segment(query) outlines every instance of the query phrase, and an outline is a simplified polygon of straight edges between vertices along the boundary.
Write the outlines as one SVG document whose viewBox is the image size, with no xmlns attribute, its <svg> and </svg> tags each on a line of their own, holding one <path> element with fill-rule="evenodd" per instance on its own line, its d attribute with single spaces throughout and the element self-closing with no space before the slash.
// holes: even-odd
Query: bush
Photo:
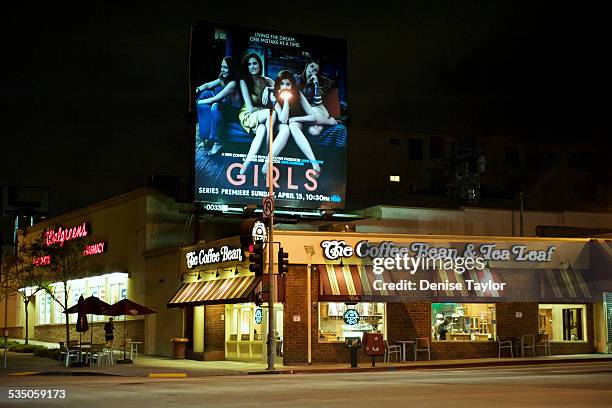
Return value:
<svg viewBox="0 0 612 408">
<path fill-rule="evenodd" d="M 10 340 L 7 342 L 9 349 L 13 346 L 21 344 L 15 341 L 10 341 Z M 4 348 L 5 347 L 4 338 L 0 339 L 0 348 Z"/>
<path fill-rule="evenodd" d="M 58 349 L 50 349 L 45 348 L 34 351 L 34 355 L 39 357 L 43 357 L 55 359 L 59 359 L 60 354 L 62 350 Z"/>
<path fill-rule="evenodd" d="M 9 345 L 9 346 L 8 350 L 13 352 L 24 353 L 33 353 L 38 350 L 45 350 L 46 348 L 45 346 L 28 344 L 28 345 L 18 343 L 14 345 Z"/>
</svg>

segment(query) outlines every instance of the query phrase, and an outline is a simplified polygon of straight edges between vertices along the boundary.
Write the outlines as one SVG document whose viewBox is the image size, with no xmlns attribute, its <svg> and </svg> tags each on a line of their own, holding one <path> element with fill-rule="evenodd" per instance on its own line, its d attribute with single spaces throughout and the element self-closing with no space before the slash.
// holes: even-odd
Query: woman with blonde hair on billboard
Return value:
<svg viewBox="0 0 612 408">
<path fill-rule="evenodd" d="M 250 53 L 242 59 L 240 74 L 240 88 L 244 104 L 240 110 L 238 115 L 240 123 L 244 130 L 249 133 L 255 131 L 255 135 L 248 152 L 240 172 L 243 175 L 246 171 L 247 167 L 255 158 L 266 135 L 266 125 L 269 120 L 269 110 L 263 106 L 267 103 L 267 88 L 271 87 L 275 84 L 273 80 L 262 75 L 263 66 L 261 58 L 255 53 Z"/>
<path fill-rule="evenodd" d="M 315 173 L 313 177 L 318 177 L 321 171 L 321 169 L 309 142 L 303 134 L 301 121 L 306 118 L 312 120 L 316 118 L 314 110 L 304 96 L 299 90 L 293 74 L 290 71 L 284 70 L 278 73 L 274 86 L 274 95 L 276 102 L 274 106 L 274 110 L 279 123 L 279 128 L 278 133 L 273 143 L 272 150 L 273 156 L 278 156 L 286 146 L 289 136 L 292 136 L 297 146 L 309 160 Z M 261 170 L 265 174 L 268 169 L 268 159 Z"/>
<path fill-rule="evenodd" d="M 222 147 L 217 130 L 223 120 L 235 115 L 235 106 L 239 97 L 237 81 L 232 56 L 225 56 L 221 62 L 220 71 L 218 78 L 210 82 L 208 82 L 196 87 L 196 91 L 199 95 L 196 104 L 198 116 L 198 136 L 203 141 L 211 141 L 215 143 L 207 153 L 211 155 L 216 154 Z"/>
</svg>

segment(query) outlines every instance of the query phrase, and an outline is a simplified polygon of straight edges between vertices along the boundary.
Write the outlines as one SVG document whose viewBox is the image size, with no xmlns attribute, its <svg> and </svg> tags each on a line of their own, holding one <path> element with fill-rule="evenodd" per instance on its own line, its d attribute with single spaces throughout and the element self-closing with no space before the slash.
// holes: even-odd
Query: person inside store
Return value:
<svg viewBox="0 0 612 408">
<path fill-rule="evenodd" d="M 443 321 L 438 327 L 438 339 L 441 340 L 446 340 L 446 335 L 449 329 L 450 329 L 451 319 L 449 316 L 445 316 Z"/>
<path fill-rule="evenodd" d="M 107 348 L 111 348 L 114 340 L 114 329 L 113 318 L 109 316 L 109 320 L 104 326 L 106 345 Z"/>
</svg>

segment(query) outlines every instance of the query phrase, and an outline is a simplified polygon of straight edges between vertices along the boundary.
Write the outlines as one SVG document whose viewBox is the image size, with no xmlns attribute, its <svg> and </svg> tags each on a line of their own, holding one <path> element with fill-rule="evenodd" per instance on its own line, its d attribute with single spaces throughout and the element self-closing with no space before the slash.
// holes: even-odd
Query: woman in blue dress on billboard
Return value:
<svg viewBox="0 0 612 408">
<path fill-rule="evenodd" d="M 274 81 L 262 75 L 263 64 L 260 57 L 255 53 L 250 53 L 242 61 L 240 73 L 240 88 L 244 103 L 238 114 L 239 120 L 241 125 L 246 132 L 251 133 L 254 131 L 255 135 L 240 173 L 244 175 L 249 164 L 254 160 L 256 155 L 260 148 L 262 143 L 266 136 L 267 123 L 269 120 L 269 109 L 265 107 L 268 95 L 267 89 L 274 86 Z"/>
<path fill-rule="evenodd" d="M 274 95 L 276 102 L 274 108 L 279 125 L 278 133 L 273 143 L 272 150 L 273 156 L 278 156 L 286 146 L 289 136 L 293 137 L 295 142 L 298 147 L 310 162 L 314 171 L 313 177 L 318 177 L 321 171 L 321 169 L 309 142 L 304 135 L 302 128 L 302 123 L 309 122 L 313 122 L 317 120 L 317 114 L 303 94 L 299 91 L 297 83 L 293 74 L 287 70 L 283 70 L 278 73 L 274 86 Z M 265 174 L 268 169 L 268 163 L 267 159 L 261 171 Z"/>
<path fill-rule="evenodd" d="M 198 136 L 203 142 L 210 141 L 214 143 L 207 154 L 215 154 L 223 147 L 217 131 L 224 121 L 230 120 L 235 116 L 235 112 L 239 99 L 238 86 L 232 56 L 227 56 L 221 61 L 220 73 L 218 78 L 210 82 L 205 83 L 197 87 L 196 91 L 199 95 L 196 104 L 198 116 Z"/>
</svg>

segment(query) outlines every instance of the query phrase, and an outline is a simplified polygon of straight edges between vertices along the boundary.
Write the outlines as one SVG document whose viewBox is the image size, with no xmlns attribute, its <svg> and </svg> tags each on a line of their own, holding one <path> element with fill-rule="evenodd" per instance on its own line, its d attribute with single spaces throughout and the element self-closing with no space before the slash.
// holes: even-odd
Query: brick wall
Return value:
<svg viewBox="0 0 612 408">
<path fill-rule="evenodd" d="M 25 329 L 21 326 L 17 327 L 7 327 L 8 332 L 8 336 L 9 338 L 18 339 L 23 339 L 25 336 Z"/>
<path fill-rule="evenodd" d="M 225 320 L 221 320 L 220 315 L 225 316 L 225 305 L 205 305 L 204 328 L 204 360 L 224 360 L 225 348 Z"/>
<path fill-rule="evenodd" d="M 284 307 L 283 332 L 284 336 L 283 340 L 284 364 L 292 364 L 307 363 L 308 343 L 307 337 L 308 333 L 307 320 L 308 307 L 312 308 L 312 305 L 307 305 L 307 277 L 306 266 L 299 266 L 291 265 L 285 279 L 285 295 L 286 299 Z M 312 331 L 313 345 L 316 341 L 318 323 L 316 319 L 316 311 L 313 309 L 312 315 L 313 319 Z M 316 279 L 312 279 L 312 302 L 317 301 L 318 285 Z M 300 315 L 300 322 L 294 322 L 292 316 Z M 315 353 L 313 346 L 313 358 Z"/>
<path fill-rule="evenodd" d="M 54 324 L 52 325 L 39 325 L 34 327 L 34 340 L 49 342 L 56 342 L 65 341 L 65 324 Z M 144 320 L 127 320 L 125 323 L 125 329 L 127 332 L 127 337 L 134 341 L 139 341 L 144 343 L 139 345 L 138 350 L 145 350 L 144 337 Z M 103 327 L 106 322 L 89 323 L 90 331 L 82 333 L 82 341 L 89 342 L 93 330 L 93 344 L 100 344 L 105 343 L 105 333 Z M 115 320 L 114 345 L 115 349 L 121 348 L 123 343 L 124 322 Z M 76 332 L 74 324 L 70 324 L 70 340 L 79 340 L 79 333 Z"/>
<path fill-rule="evenodd" d="M 307 364 L 307 312 L 308 308 L 306 296 L 306 267 L 292 265 L 286 278 L 286 295 L 284 329 L 284 364 Z M 431 338 L 431 302 L 387 302 L 387 336 L 390 342 L 398 340 L 413 340 L 418 337 Z M 538 334 L 538 302 L 508 302 L 496 304 L 497 335 L 519 337 L 526 334 Z M 431 359 L 451 359 L 497 357 L 498 353 L 498 344 L 493 341 L 484 342 L 455 341 L 441 342 L 431 341 Z M 349 359 L 348 351 L 344 343 L 318 343 L 318 308 L 312 308 L 312 363 L 348 363 Z M 552 354 L 594 353 L 593 306 L 587 304 L 587 342 L 559 343 L 552 343 Z M 318 302 L 318 272 L 312 271 L 312 302 Z M 357 357 L 362 362 L 371 361 L 361 349 Z M 293 321 L 293 315 L 301 315 L 299 323 Z M 427 354 L 421 353 L 419 359 L 425 359 Z M 522 317 L 516 317 L 516 312 L 522 312 Z"/>
</svg>

